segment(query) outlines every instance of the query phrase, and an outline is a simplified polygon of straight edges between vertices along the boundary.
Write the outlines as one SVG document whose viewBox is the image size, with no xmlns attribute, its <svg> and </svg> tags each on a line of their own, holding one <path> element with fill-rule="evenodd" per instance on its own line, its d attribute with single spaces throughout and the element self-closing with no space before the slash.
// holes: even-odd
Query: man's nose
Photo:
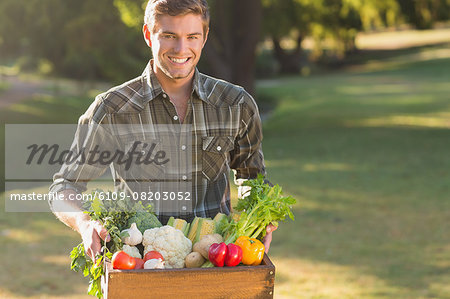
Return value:
<svg viewBox="0 0 450 299">
<path fill-rule="evenodd" d="M 178 53 L 184 53 L 187 48 L 187 40 L 183 38 L 178 38 L 175 47 L 175 51 Z"/>
</svg>

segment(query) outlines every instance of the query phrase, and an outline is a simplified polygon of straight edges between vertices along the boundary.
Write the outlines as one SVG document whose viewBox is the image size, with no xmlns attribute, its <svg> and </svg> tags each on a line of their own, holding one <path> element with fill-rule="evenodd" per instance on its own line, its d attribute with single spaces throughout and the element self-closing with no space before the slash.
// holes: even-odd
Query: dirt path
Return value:
<svg viewBox="0 0 450 299">
<path fill-rule="evenodd" d="M 8 85 L 8 89 L 1 93 L 0 94 L 0 108 L 3 108 L 15 103 L 31 98 L 34 95 L 40 93 L 50 93 L 44 89 L 47 84 L 37 81 L 24 81 L 20 79 L 16 76 L 8 76 L 3 78 L 3 82 L 6 82 Z"/>
</svg>

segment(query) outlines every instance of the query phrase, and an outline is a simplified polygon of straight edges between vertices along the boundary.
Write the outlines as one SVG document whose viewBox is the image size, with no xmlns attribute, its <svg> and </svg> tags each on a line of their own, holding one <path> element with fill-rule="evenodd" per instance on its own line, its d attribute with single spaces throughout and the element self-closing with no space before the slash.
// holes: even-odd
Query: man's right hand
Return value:
<svg viewBox="0 0 450 299">
<path fill-rule="evenodd" d="M 83 213 L 79 206 L 78 206 L 72 201 L 68 200 L 73 193 L 73 199 L 77 193 L 71 189 L 67 189 L 60 192 L 65 200 L 61 200 L 53 202 L 53 211 L 59 220 L 78 232 L 82 238 L 83 244 L 87 255 L 95 262 L 95 256 L 100 253 L 101 247 L 102 247 L 101 240 L 109 241 L 110 237 L 106 229 L 102 226 L 100 222 L 96 221 L 90 219 L 89 215 Z"/>
<path fill-rule="evenodd" d="M 99 254 L 102 246 L 102 240 L 107 242 L 111 239 L 106 229 L 102 226 L 100 222 L 92 220 L 84 220 L 83 222 L 78 224 L 78 230 L 82 238 L 82 239 L 86 254 L 94 261 L 97 254 Z"/>
</svg>

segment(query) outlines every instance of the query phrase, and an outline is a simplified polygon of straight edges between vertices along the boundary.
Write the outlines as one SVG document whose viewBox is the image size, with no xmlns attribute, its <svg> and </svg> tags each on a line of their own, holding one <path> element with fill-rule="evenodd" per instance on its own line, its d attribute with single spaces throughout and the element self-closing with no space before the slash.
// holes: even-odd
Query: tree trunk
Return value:
<svg viewBox="0 0 450 299">
<path fill-rule="evenodd" d="M 211 2 L 211 21 L 209 39 L 205 47 L 205 57 L 209 65 L 211 75 L 221 78 L 244 87 L 249 93 L 254 94 L 254 78 L 255 56 L 256 46 L 258 42 L 260 33 L 262 18 L 262 6 L 260 0 L 248 0 L 244 1 L 234 0 L 219 0 Z"/>
<path fill-rule="evenodd" d="M 303 35 L 299 34 L 296 40 L 296 47 L 293 51 L 289 52 L 281 47 L 280 43 L 280 39 L 272 36 L 273 47 L 274 45 L 274 55 L 280 66 L 280 73 L 299 73 L 302 66 L 301 61 L 301 57 L 303 53 L 301 46 L 303 39 Z"/>
</svg>

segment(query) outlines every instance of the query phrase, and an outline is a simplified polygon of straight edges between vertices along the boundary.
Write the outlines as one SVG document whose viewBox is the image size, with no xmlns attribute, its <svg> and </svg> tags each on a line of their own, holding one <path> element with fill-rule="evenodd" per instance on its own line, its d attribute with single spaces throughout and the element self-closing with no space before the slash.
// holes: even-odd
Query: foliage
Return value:
<svg viewBox="0 0 450 299">
<path fill-rule="evenodd" d="M 325 46 L 324 42 L 335 41 L 334 49 L 333 50 L 337 55 L 342 56 L 355 49 L 355 38 L 358 31 L 365 30 L 369 30 L 398 24 L 399 10 L 396 0 L 343 0 L 339 1 L 329 0 L 263 0 L 265 14 L 272 16 L 269 18 L 265 18 L 264 27 L 265 36 L 280 38 L 291 38 L 295 39 L 299 36 L 308 36 L 314 38 L 316 46 L 315 55 L 322 55 Z"/>
<path fill-rule="evenodd" d="M 263 39 L 270 38 L 276 43 L 282 39 L 296 40 L 296 47 L 281 47 L 275 56 L 283 71 L 292 69 L 288 66 L 307 60 L 301 52 L 301 42 L 306 37 L 314 38 L 315 46 L 312 59 L 328 56 L 340 59 L 356 50 L 355 37 L 358 32 L 393 26 L 406 22 L 420 29 L 431 28 L 436 22 L 449 20 L 450 2 L 446 0 L 273 0 L 224 1 L 208 0 L 212 13 L 209 40 L 206 45 L 200 67 L 210 74 L 243 86 L 249 91 L 253 91 L 253 72 L 255 61 L 256 44 Z M 23 67 L 38 69 L 43 73 L 86 80 L 105 79 L 118 84 L 140 74 L 151 53 L 142 38 L 143 15 L 147 0 L 1 0 L 0 5 L 0 41 L 1 63 L 16 61 Z M 294 55 L 284 55 L 295 48 Z M 293 67 L 293 71 L 298 73 L 299 67 Z"/>
<path fill-rule="evenodd" d="M 446 0 L 418 0 L 414 1 L 404 0 L 397 0 L 399 5 L 402 13 L 404 15 L 407 22 L 413 25 L 418 29 L 428 29 L 432 28 L 434 23 L 438 21 L 445 21 L 449 19 L 450 15 L 450 1 Z"/>
<path fill-rule="evenodd" d="M 111 0 L 70 0 L 66 1 L 52 0 L 5 0 L 0 2 L 0 50 L 2 54 L 2 59 L 12 59 L 24 56 L 29 57 L 37 66 L 41 59 L 49 62 L 54 75 L 63 75 L 69 77 L 81 79 L 105 79 L 118 83 L 136 76 L 141 72 L 149 55 L 139 29 L 127 27 L 123 22 L 120 12 Z"/>
<path fill-rule="evenodd" d="M 100 196 L 106 194 L 101 190 L 92 191 L 93 199 L 85 202 L 83 206 L 84 211 L 89 214 L 91 220 L 98 221 L 106 228 L 112 240 L 102 246 L 102 251 L 104 255 L 101 254 L 97 256 L 95 262 L 89 259 L 85 252 L 83 243 L 81 243 L 73 249 L 70 255 L 71 259 L 71 269 L 77 272 L 82 271 L 84 276 L 89 276 L 89 283 L 88 294 L 101 298 L 102 297 L 101 286 L 101 278 L 104 273 L 104 256 L 110 259 L 113 253 L 122 250 L 123 245 L 121 231 L 129 227 L 128 224 L 129 219 L 139 213 L 142 218 L 144 214 L 152 214 L 152 209 L 151 205 L 144 206 L 141 202 L 135 202 L 128 198 L 121 200 L 107 200 L 104 198 L 115 198 L 112 196 Z"/>
<path fill-rule="evenodd" d="M 112 253 L 106 249 L 104 255 L 97 255 L 95 262 L 93 261 L 86 255 L 85 250 L 83 243 L 80 243 L 79 245 L 73 248 L 70 254 L 71 262 L 71 269 L 77 272 L 82 272 L 84 276 L 89 278 L 88 294 L 94 296 L 98 298 L 102 298 L 101 282 L 101 278 L 104 273 L 104 258 L 112 259 Z"/>
</svg>

